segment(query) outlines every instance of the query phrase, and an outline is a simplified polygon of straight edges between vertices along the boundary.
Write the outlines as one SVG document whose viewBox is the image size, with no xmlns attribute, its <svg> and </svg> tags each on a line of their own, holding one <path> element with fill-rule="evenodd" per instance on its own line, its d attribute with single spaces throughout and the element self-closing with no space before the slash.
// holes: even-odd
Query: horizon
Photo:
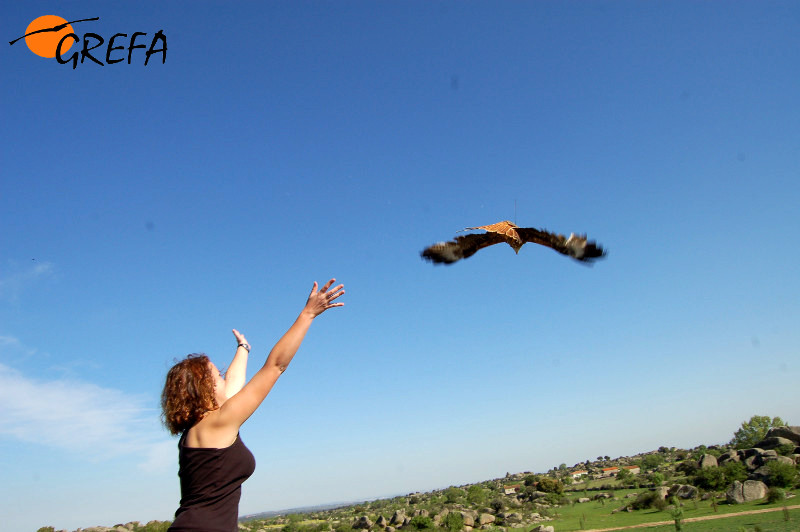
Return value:
<svg viewBox="0 0 800 532">
<path fill-rule="evenodd" d="M 705 3 L 688 1 L 438 2 L 277 2 L 132 4 L 36 1 L 4 3 L 0 25 L 8 43 L 44 14 L 85 21 L 73 27 L 80 41 L 89 31 L 105 39 L 92 60 L 62 63 L 35 54 L 24 38 L 3 48 L 0 96 L 4 138 L 0 169 L 0 333 L 0 432 L 0 513 L 9 532 L 47 526 L 70 530 L 105 523 L 172 519 L 180 501 L 176 442 L 160 424 L 160 395 L 168 368 L 189 353 L 204 352 L 221 369 L 229 364 L 236 345 L 231 329 L 239 329 L 251 346 L 249 378 L 302 308 L 312 284 L 334 278 L 345 285 L 344 305 L 317 318 L 290 367 L 240 433 L 256 460 L 256 471 L 243 486 L 239 515 L 303 506 L 308 501 L 356 500 L 498 477 L 509 471 L 535 471 L 600 455 L 628 455 L 661 445 L 689 448 L 712 441 L 728 441 L 742 422 L 757 413 L 799 424 L 800 252 L 790 243 L 800 227 L 800 75 L 800 3 L 790 1 Z M 450 266 L 434 266 L 419 257 L 424 247 L 501 220 L 564 234 L 585 233 L 609 253 L 590 268 L 540 245 L 491 246 Z M 160 30 L 168 49 L 144 61 Z"/>
</svg>

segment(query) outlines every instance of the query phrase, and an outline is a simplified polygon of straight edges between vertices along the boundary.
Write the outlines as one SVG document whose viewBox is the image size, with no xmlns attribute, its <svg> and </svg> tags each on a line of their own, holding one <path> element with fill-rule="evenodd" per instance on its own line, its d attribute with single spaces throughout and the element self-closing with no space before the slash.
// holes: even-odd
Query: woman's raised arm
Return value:
<svg viewBox="0 0 800 532">
<path fill-rule="evenodd" d="M 320 289 L 315 281 L 311 292 L 303 309 L 293 324 L 274 346 L 262 367 L 246 385 L 221 406 L 219 416 L 219 423 L 231 427 L 235 425 L 237 429 L 251 416 L 271 390 L 277 380 L 290 363 L 301 344 L 313 320 L 327 309 L 345 305 L 334 301 L 345 293 L 342 284 L 330 289 L 336 279 L 331 279 Z"/>
<path fill-rule="evenodd" d="M 232 331 L 237 341 L 237 348 L 234 357 L 225 374 L 225 394 L 226 400 L 229 399 L 242 389 L 246 381 L 246 371 L 250 346 L 244 335 L 234 328 Z"/>
</svg>

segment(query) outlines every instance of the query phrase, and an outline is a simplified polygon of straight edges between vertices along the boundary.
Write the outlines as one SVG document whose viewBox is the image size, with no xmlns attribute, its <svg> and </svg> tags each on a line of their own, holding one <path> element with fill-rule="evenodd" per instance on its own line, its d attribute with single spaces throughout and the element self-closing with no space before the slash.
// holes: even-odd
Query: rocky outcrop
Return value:
<svg viewBox="0 0 800 532">
<path fill-rule="evenodd" d="M 727 502 L 731 504 L 741 503 L 753 501 L 761 499 L 765 497 L 767 493 L 767 485 L 760 481 L 748 480 L 744 482 L 734 481 L 725 494 Z"/>
<path fill-rule="evenodd" d="M 800 426 L 783 426 L 781 427 L 774 427 L 768 430 L 763 441 L 769 440 L 772 438 L 782 438 L 795 445 L 796 446 L 800 446 Z M 757 447 L 768 448 L 773 448 L 771 447 L 762 447 L 762 445 L 757 445 Z"/>
<path fill-rule="evenodd" d="M 697 487 L 690 485 L 677 484 L 672 486 L 669 490 L 668 495 L 673 496 L 684 499 L 693 499 L 697 496 L 699 492 Z"/>
<path fill-rule="evenodd" d="M 531 532 L 555 532 L 555 530 L 553 526 L 547 525 L 538 525 L 531 530 Z"/>
</svg>

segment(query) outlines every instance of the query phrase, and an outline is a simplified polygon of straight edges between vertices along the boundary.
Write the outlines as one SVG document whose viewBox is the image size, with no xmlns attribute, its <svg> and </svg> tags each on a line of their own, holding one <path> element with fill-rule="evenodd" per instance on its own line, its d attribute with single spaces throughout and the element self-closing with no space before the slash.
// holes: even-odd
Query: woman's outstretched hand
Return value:
<svg viewBox="0 0 800 532">
<path fill-rule="evenodd" d="M 336 279 L 331 279 L 318 291 L 318 285 L 315 280 L 310 294 L 303 311 L 309 313 L 312 318 L 317 316 L 326 310 L 333 307 L 339 307 L 345 304 L 332 302 L 345 293 L 342 283 L 330 289 Z"/>
<path fill-rule="evenodd" d="M 244 335 L 237 330 L 236 329 L 232 329 L 232 331 L 236 339 L 238 346 L 245 347 L 245 348 L 248 352 L 250 351 L 250 347 Z"/>
</svg>

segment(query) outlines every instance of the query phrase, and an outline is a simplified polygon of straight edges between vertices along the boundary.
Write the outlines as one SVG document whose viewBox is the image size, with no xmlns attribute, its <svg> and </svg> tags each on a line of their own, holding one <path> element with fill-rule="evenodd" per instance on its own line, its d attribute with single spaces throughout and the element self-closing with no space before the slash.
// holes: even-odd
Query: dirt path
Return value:
<svg viewBox="0 0 800 532">
<path fill-rule="evenodd" d="M 783 511 L 784 507 L 779 508 L 775 508 L 745 511 L 741 512 L 730 513 L 719 515 L 712 515 L 682 519 L 684 523 L 707 520 L 718 519 L 743 515 L 748 515 L 772 512 Z M 645 523 L 634 525 L 619 527 L 587 530 L 583 532 L 604 532 L 629 529 L 644 528 L 675 524 L 673 519 L 668 521 L 664 521 Z M 800 505 L 785 506 L 785 508 L 791 510 L 796 509 L 800 509 Z"/>
</svg>

